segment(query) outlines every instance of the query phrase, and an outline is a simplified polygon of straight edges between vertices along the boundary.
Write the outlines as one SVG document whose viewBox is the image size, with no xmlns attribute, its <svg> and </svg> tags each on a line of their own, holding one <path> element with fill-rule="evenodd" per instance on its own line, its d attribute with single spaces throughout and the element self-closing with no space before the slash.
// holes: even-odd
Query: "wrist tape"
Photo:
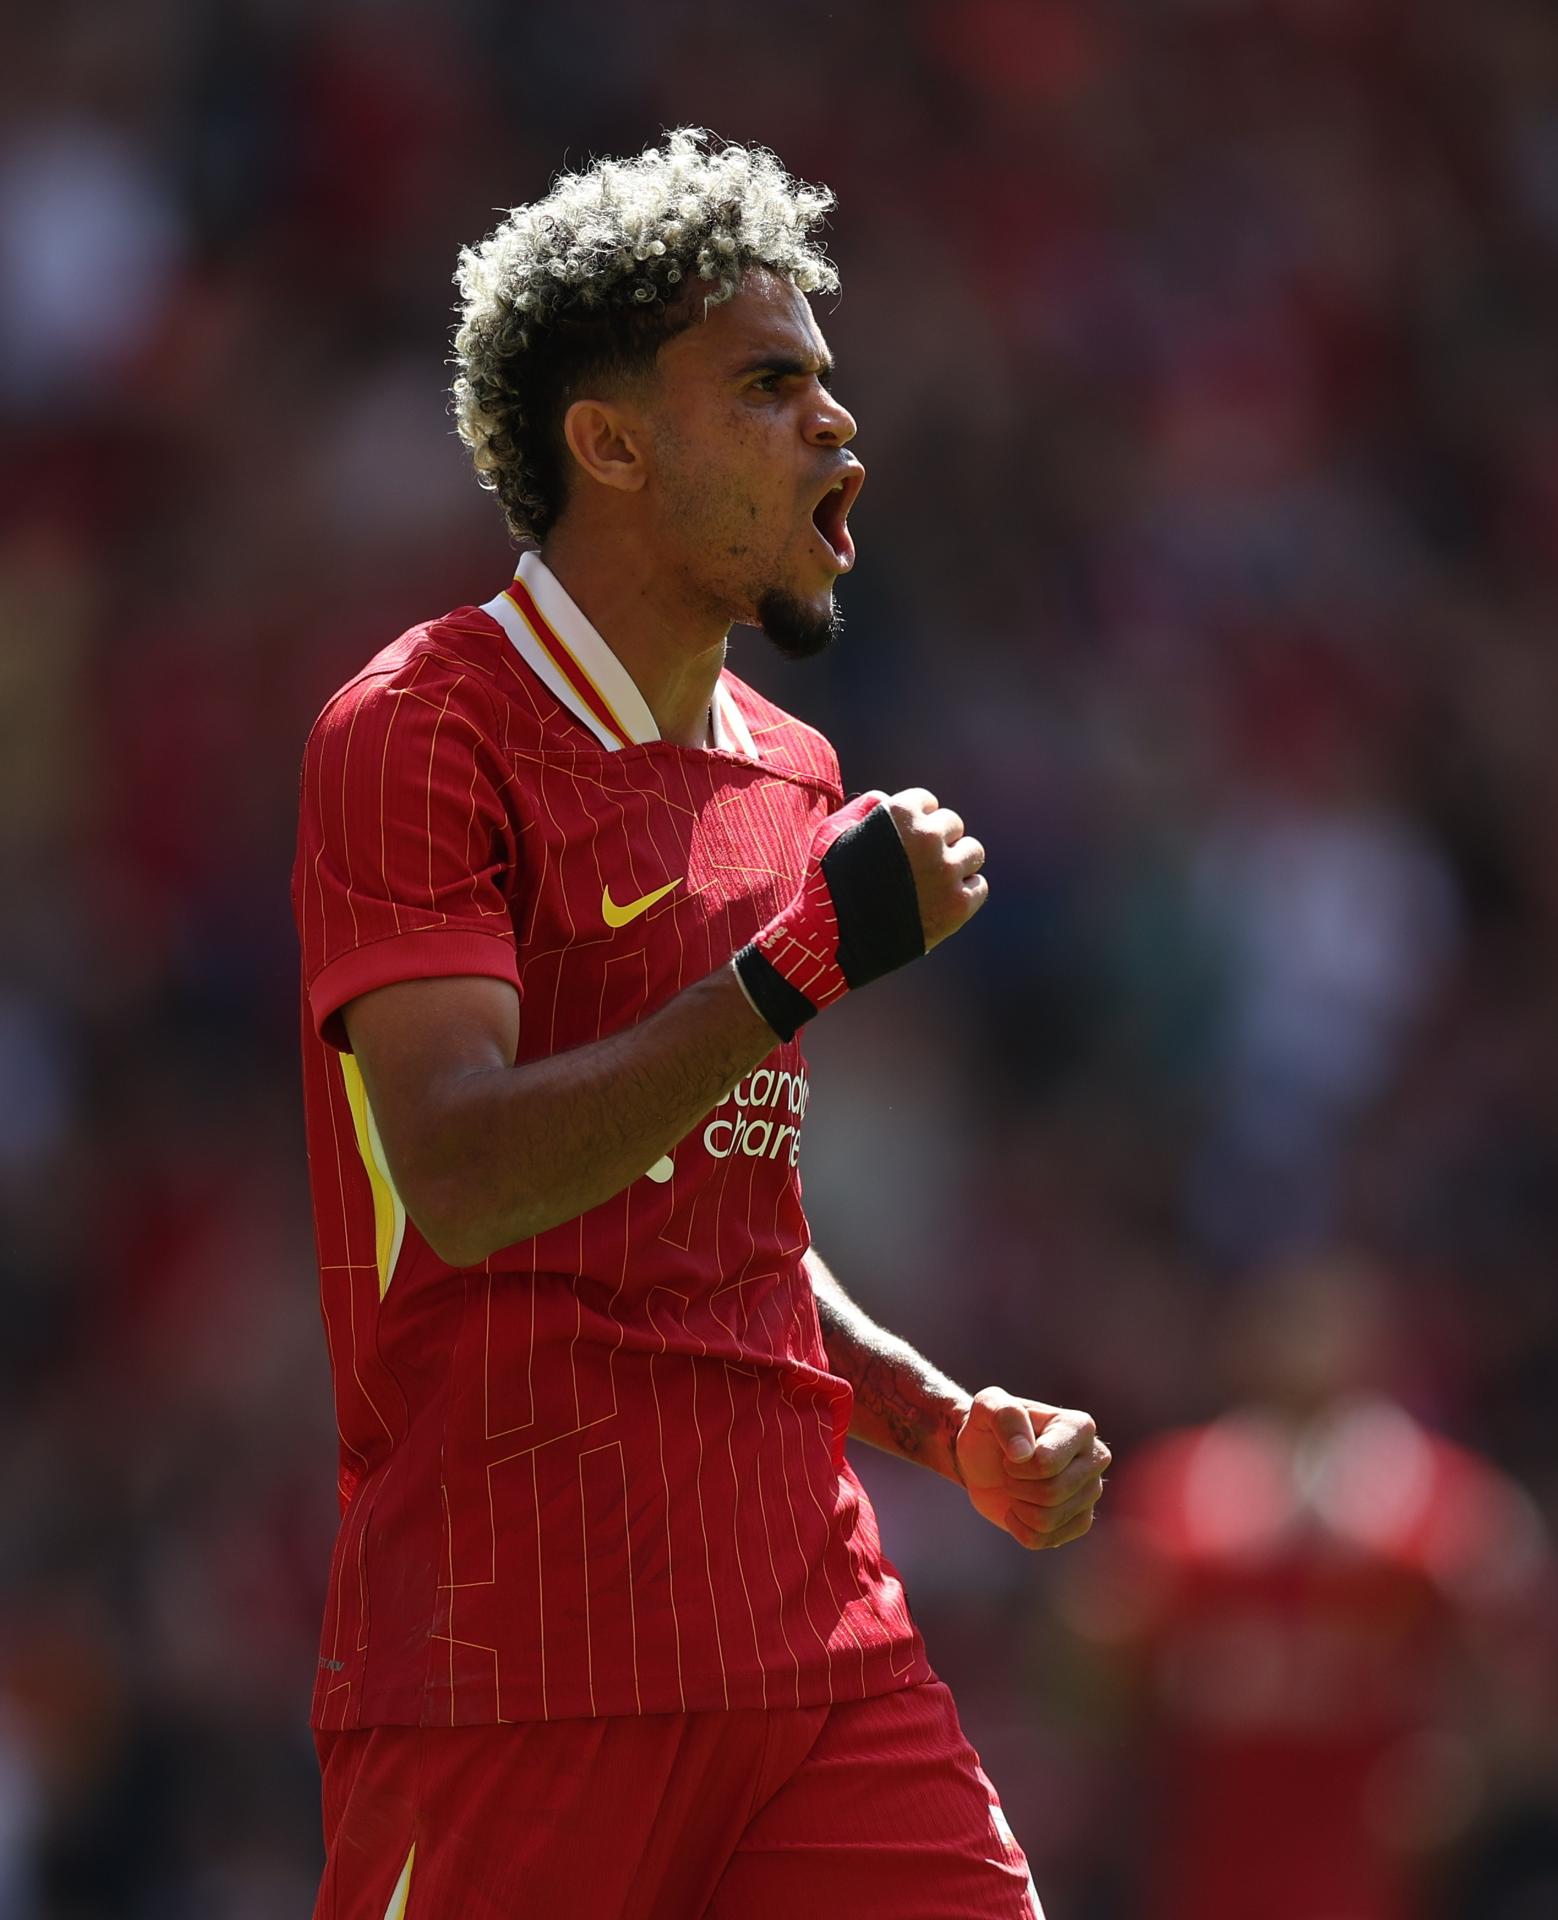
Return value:
<svg viewBox="0 0 1558 1920">
<path fill-rule="evenodd" d="M 843 995 L 922 955 L 925 949 L 913 870 L 883 795 L 869 791 L 824 820 L 813 837 L 804 880 L 793 901 L 734 957 L 738 975 L 753 1007 L 785 1041 L 791 1038 L 802 1024 Z"/>
</svg>

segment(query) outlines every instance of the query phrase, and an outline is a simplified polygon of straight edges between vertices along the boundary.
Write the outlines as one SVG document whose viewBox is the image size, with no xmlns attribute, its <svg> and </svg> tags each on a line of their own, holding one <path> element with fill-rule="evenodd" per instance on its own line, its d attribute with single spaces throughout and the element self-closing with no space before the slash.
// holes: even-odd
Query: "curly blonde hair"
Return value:
<svg viewBox="0 0 1558 1920">
<path fill-rule="evenodd" d="M 567 471 L 561 419 L 584 381 L 627 381 L 648 372 L 661 345 L 713 305 L 730 299 L 749 270 L 764 269 L 807 293 L 838 290 L 838 274 L 813 235 L 835 200 L 831 190 L 794 180 L 771 151 L 720 141 L 703 129 L 681 128 L 630 160 L 599 159 L 580 172 L 560 174 L 546 198 L 514 209 L 484 241 L 461 252 L 455 277 L 462 301 L 454 343 L 453 412 L 483 486 L 496 493 L 515 536 L 541 538 L 563 510 Z"/>
</svg>

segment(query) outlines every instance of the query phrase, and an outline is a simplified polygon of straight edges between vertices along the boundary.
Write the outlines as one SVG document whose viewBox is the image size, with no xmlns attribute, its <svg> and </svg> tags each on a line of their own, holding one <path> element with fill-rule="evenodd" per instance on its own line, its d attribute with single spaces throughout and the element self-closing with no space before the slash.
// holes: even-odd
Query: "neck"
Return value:
<svg viewBox="0 0 1558 1920">
<path fill-rule="evenodd" d="M 710 741 L 710 708 L 724 662 L 729 623 L 691 605 L 645 542 L 615 529 L 609 533 L 560 524 L 550 530 L 540 556 L 629 673 L 653 716 L 662 739 L 677 745 L 706 746 Z"/>
</svg>

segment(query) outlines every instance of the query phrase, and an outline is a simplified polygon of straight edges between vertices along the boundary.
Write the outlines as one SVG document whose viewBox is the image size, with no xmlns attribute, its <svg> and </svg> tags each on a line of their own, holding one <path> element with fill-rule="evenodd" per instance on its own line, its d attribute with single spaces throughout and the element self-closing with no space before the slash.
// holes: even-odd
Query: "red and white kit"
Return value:
<svg viewBox="0 0 1558 1920">
<path fill-rule="evenodd" d="M 313 1719 L 320 1730 L 814 1706 L 884 1694 L 932 1678 L 868 1501 L 844 1456 L 852 1390 L 829 1370 L 802 1256 L 808 1244 L 797 1165 L 809 1089 L 799 1044 L 786 1042 L 645 1176 L 605 1204 L 467 1270 L 452 1270 L 424 1243 L 397 1196 L 338 1010 L 364 991 L 417 977 L 482 974 L 512 982 L 521 994 L 519 1060 L 542 1058 L 624 1029 L 727 961 L 796 894 L 815 827 L 842 802 L 836 758 L 825 740 L 726 673 L 718 685 L 711 750 L 664 743 L 632 680 L 537 557 L 528 553 L 505 594 L 406 633 L 330 702 L 307 744 L 294 896 L 306 985 L 305 1094 L 322 1289 L 340 1432 L 341 1527 L 331 1569 Z"/>
</svg>

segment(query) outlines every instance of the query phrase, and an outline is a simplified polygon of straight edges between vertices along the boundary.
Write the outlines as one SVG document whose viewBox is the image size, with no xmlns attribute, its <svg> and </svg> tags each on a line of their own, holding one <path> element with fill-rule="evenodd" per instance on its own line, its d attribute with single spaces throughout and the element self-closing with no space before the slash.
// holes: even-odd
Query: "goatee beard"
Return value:
<svg viewBox="0 0 1558 1920">
<path fill-rule="evenodd" d="M 779 589 L 769 589 L 758 599 L 757 610 L 759 627 L 783 656 L 791 660 L 807 659 L 822 653 L 842 632 L 843 618 L 831 593 L 823 611 Z"/>
</svg>

